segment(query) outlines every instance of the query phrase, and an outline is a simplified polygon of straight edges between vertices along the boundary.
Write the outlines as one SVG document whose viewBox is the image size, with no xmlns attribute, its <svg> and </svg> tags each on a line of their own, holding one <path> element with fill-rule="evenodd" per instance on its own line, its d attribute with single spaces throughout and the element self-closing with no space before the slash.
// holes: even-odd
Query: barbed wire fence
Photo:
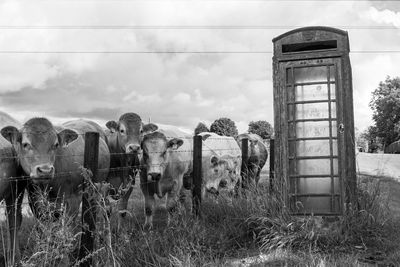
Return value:
<svg viewBox="0 0 400 267">
<path fill-rule="evenodd" d="M 174 150 L 174 153 L 185 153 L 191 155 L 191 158 L 186 158 L 172 163 L 186 164 L 192 163 L 191 183 L 192 203 L 192 210 L 194 215 L 201 216 L 200 211 L 202 197 L 203 177 L 202 169 L 203 157 L 205 153 L 224 155 L 231 153 L 242 155 L 241 169 L 242 185 L 245 188 L 248 184 L 248 168 L 247 164 L 249 141 L 247 138 L 241 140 L 241 148 L 224 148 L 223 146 L 215 147 L 205 145 L 202 136 L 197 135 L 195 136 L 182 136 L 178 137 L 166 136 L 167 140 L 178 138 L 189 141 L 189 149 Z M 53 179 L 56 179 L 74 176 L 84 178 L 82 167 L 90 172 L 90 181 L 92 185 L 103 182 L 110 182 L 108 179 L 113 177 L 107 177 L 106 181 L 100 181 L 99 176 L 105 173 L 120 172 L 124 175 L 131 171 L 164 164 L 144 164 L 114 167 L 99 168 L 99 155 L 99 150 L 101 139 L 105 142 L 105 137 L 97 132 L 78 133 L 84 140 L 84 150 L 72 155 L 70 150 L 66 149 L 55 155 L 55 159 L 70 160 L 76 160 L 76 170 L 59 172 L 55 170 Z M 89 266 L 93 263 L 90 255 L 93 255 L 95 237 L 92 233 L 96 231 L 96 208 L 92 208 L 97 205 L 88 194 L 87 190 L 94 190 L 84 182 L 82 184 L 82 208 L 81 212 L 82 226 L 81 246 L 79 253 L 80 266 Z M 273 190 L 274 140 L 270 139 L 268 143 L 270 169 L 269 178 L 270 190 Z M 1 157 L 0 160 L 19 161 L 32 158 L 33 156 L 16 155 L 15 151 L 12 150 Z M 10 182 L 28 181 L 32 179 L 29 175 L 7 177 L 6 179 Z M 127 154 L 123 152 L 113 152 L 108 154 L 110 156 L 125 157 Z M 64 202 L 71 200 L 77 196 L 65 196 L 56 196 Z M 227 141 L 226 137 L 207 137 L 213 141 Z M 149 155 L 154 154 L 162 155 L 165 151 L 146 151 Z M 32 208 L 29 200 L 24 199 L 22 206 Z M 120 198 L 119 194 L 120 190 L 114 188 L 114 191 L 116 199 Z M 121 183 L 129 177 L 117 177 L 122 179 Z M 132 184 L 128 184 L 123 186 L 133 186 Z M 151 180 L 146 183 L 153 183 Z M 109 246 L 108 242 L 104 241 Z"/>
</svg>

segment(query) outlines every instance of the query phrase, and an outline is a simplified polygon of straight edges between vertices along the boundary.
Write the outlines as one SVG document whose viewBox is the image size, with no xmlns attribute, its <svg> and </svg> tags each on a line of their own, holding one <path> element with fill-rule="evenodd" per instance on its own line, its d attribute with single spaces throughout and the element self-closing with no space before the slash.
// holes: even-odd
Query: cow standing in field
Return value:
<svg viewBox="0 0 400 267">
<path fill-rule="evenodd" d="M 37 195 L 35 191 L 38 187 L 41 189 L 48 189 L 50 201 L 54 201 L 58 204 L 65 201 L 68 214 L 73 216 L 77 214 L 81 200 L 80 188 L 78 187 L 83 183 L 80 167 L 83 166 L 85 141 L 84 134 L 89 131 L 100 132 L 99 147 L 99 153 L 97 181 L 105 181 L 108 175 L 108 171 L 110 159 L 108 147 L 105 141 L 105 136 L 100 126 L 93 122 L 84 120 L 71 121 L 64 124 L 57 130 L 47 118 L 32 118 L 26 122 L 20 130 L 13 126 L 9 126 L 2 128 L 1 133 L 12 145 L 16 152 L 19 163 L 26 175 L 30 177 L 31 186 L 29 192 L 30 198 L 36 205 Z M 36 216 L 40 215 L 33 205 L 33 209 Z"/>
<path fill-rule="evenodd" d="M 167 194 L 166 203 L 166 208 L 170 213 L 176 206 L 179 199 L 184 200 L 185 193 L 182 185 L 184 176 L 189 175 L 192 171 L 192 161 L 193 153 L 192 136 L 178 130 L 159 130 L 149 134 L 145 135 L 142 142 L 143 156 L 142 162 L 143 168 L 140 173 L 140 184 L 145 200 L 145 213 L 146 217 L 144 227 L 148 229 L 152 228 L 153 220 L 153 210 L 155 202 L 155 196 L 162 198 Z"/>
<path fill-rule="evenodd" d="M 158 127 L 151 123 L 146 125 L 143 124 L 140 116 L 134 113 L 126 113 L 121 115 L 118 121 L 109 121 L 105 124 L 109 131 L 107 134 L 107 144 L 110 151 L 110 173 L 109 175 L 112 186 L 117 190 L 120 186 L 125 191 L 122 195 L 119 209 L 122 215 L 124 216 L 127 209 L 128 201 L 135 182 L 135 177 L 139 171 L 140 163 L 140 158 L 142 153 L 141 148 L 141 143 L 144 133 L 154 131 Z"/>
<path fill-rule="evenodd" d="M 238 188 L 241 182 L 240 170 L 241 168 L 241 150 L 237 143 L 233 137 L 223 136 L 209 132 L 205 132 L 198 134 L 202 136 L 202 162 L 203 184 L 202 195 L 204 196 L 206 192 L 217 195 L 221 192 L 225 192 L 234 193 Z"/>
<path fill-rule="evenodd" d="M 268 150 L 264 143 L 262 138 L 256 134 L 245 133 L 238 136 L 238 143 L 241 148 L 242 144 L 242 139 L 248 138 L 248 148 L 247 169 L 248 167 L 246 186 L 250 184 L 257 186 L 260 179 L 260 175 L 261 171 L 265 164 L 268 158 Z"/>
<path fill-rule="evenodd" d="M 24 177 L 19 177 L 23 175 L 21 167 L 19 168 L 15 151 L 10 143 L 2 136 L 0 136 L 0 200 L 5 200 L 7 216 L 9 225 L 10 241 L 10 247 L 9 247 L 11 258 L 7 260 L 12 266 L 20 260 L 19 238 L 19 234 L 22 218 L 21 203 L 22 205 L 23 195 L 27 181 Z M 20 127 L 20 123 L 4 112 L 0 112 L 0 128 L 9 125 L 16 127 Z"/>
</svg>

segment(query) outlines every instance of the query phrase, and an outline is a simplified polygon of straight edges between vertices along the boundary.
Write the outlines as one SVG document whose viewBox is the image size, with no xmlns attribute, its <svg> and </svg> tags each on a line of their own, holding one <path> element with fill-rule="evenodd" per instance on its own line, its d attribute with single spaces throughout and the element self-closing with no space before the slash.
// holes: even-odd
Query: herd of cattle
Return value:
<svg viewBox="0 0 400 267">
<path fill-rule="evenodd" d="M 55 127 L 47 118 L 32 118 L 22 125 L 8 114 L 0 113 L 0 198 L 6 202 L 10 229 L 11 244 L 17 259 L 19 255 L 18 232 L 22 221 L 21 209 L 22 197 L 26 189 L 33 214 L 38 215 L 36 205 L 38 188 L 49 190 L 50 201 L 65 201 L 68 213 L 72 215 L 77 214 L 81 199 L 80 185 L 83 181 L 80 167 L 83 166 L 85 141 L 85 132 L 98 132 L 100 136 L 99 141 L 99 155 L 97 181 L 107 181 L 111 186 L 110 194 L 114 194 L 122 189 L 125 191 L 120 200 L 120 210 L 126 210 L 136 177 L 140 177 L 140 187 L 145 199 L 145 227 L 151 228 L 155 196 L 162 198 L 166 195 L 166 208 L 172 211 L 190 185 L 193 162 L 193 136 L 175 127 L 159 127 L 152 123 L 144 124 L 139 115 L 132 113 L 123 114 L 118 121 L 108 121 L 105 128 L 90 120 L 74 120 Z M 216 194 L 222 191 L 234 191 L 241 182 L 241 139 L 248 138 L 248 162 L 250 179 L 258 183 L 260 172 L 268 157 L 267 149 L 260 137 L 253 134 L 240 134 L 237 139 L 206 132 L 202 134 L 202 167 L 203 183 L 202 194 L 210 193 Z"/>
</svg>

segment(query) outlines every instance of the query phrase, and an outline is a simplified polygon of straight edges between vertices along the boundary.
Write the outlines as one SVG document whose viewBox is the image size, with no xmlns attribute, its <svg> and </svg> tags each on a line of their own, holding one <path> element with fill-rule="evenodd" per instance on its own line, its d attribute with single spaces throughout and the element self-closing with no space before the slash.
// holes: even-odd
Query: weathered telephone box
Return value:
<svg viewBox="0 0 400 267">
<path fill-rule="evenodd" d="M 275 162 L 275 177 L 277 185 L 292 213 L 300 215 L 341 215 L 346 203 L 355 203 L 356 193 L 355 151 L 353 103 L 351 67 L 349 57 L 349 42 L 347 32 L 333 28 L 323 27 L 307 27 L 290 31 L 273 39 L 274 46 L 273 69 L 274 86 Z"/>
</svg>

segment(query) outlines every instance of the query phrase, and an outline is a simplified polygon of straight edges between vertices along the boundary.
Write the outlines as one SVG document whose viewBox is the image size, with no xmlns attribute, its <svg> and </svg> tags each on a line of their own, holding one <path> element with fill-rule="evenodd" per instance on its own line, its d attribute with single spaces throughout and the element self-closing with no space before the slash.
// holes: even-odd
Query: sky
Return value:
<svg viewBox="0 0 400 267">
<path fill-rule="evenodd" d="M 43 0 L 33 1 L 21 0 L 17 1 L 0 1 L 0 110 L 7 112 L 22 122 L 34 116 L 43 116 L 52 120 L 55 124 L 75 118 L 85 118 L 95 120 L 102 124 L 108 120 L 117 120 L 120 115 L 126 112 L 135 112 L 145 120 L 194 129 L 198 122 L 204 122 L 209 126 L 216 118 L 227 117 L 234 120 L 240 132 L 245 132 L 250 121 L 265 120 L 273 124 L 272 39 L 285 32 L 302 26 L 332 26 L 348 31 L 350 41 L 355 119 L 355 125 L 361 131 L 372 125 L 372 113 L 369 106 L 372 91 L 388 76 L 400 76 L 400 1 L 329 1 L 209 0 L 150 0 L 146 1 L 134 0 Z M 186 52 L 182 53 L 156 53 L 152 52 Z"/>
</svg>

